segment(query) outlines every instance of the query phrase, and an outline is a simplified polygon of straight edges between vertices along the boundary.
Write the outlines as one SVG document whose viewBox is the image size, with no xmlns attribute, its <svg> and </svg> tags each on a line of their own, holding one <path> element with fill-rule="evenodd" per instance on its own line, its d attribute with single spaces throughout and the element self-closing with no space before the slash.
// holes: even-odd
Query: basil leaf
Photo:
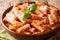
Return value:
<svg viewBox="0 0 60 40">
<path fill-rule="evenodd" d="M 24 10 L 24 13 L 29 13 L 31 11 L 27 8 L 22 9 Z"/>
<path fill-rule="evenodd" d="M 34 12 L 37 8 L 37 5 L 33 3 L 34 4 L 30 4 L 29 8 L 30 12 Z"/>
<path fill-rule="evenodd" d="M 23 20 L 25 20 L 30 17 L 30 14 L 26 13 L 24 13 L 22 19 Z"/>
<path fill-rule="evenodd" d="M 29 4 L 31 5 L 27 8 L 24 8 L 24 14 L 23 12 L 22 20 L 25 20 L 31 16 L 29 15 L 37 9 L 37 5 L 35 4 Z"/>
</svg>

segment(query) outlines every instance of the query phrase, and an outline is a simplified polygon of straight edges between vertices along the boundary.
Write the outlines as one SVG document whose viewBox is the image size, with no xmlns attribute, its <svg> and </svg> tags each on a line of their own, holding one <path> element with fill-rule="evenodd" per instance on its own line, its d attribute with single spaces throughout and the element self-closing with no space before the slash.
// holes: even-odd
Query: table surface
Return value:
<svg viewBox="0 0 60 40">
<path fill-rule="evenodd" d="M 11 6 L 15 3 L 17 2 L 21 2 L 23 0 L 0 0 L 0 20 L 2 15 L 2 14 L 7 8 Z M 60 0 L 46 0 L 42 1 L 44 0 L 38 0 L 42 2 L 47 1 L 49 5 L 50 4 L 53 5 L 59 9 L 60 9 L 60 2 L 59 4 Z M 60 40 L 60 29 L 57 34 L 49 39 L 53 40 Z M 3 29 L 4 31 L 4 28 L 2 28 L 1 19 L 0 22 L 0 33 Z M 30 1 L 31 1 L 32 0 L 30 0 Z"/>
</svg>

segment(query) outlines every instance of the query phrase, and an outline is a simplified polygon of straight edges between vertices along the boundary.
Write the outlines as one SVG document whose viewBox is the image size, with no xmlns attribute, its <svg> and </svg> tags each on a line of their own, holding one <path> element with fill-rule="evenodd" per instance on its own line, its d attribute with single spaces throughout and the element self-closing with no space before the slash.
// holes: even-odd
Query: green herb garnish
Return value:
<svg viewBox="0 0 60 40">
<path fill-rule="evenodd" d="M 30 4 L 29 8 L 30 12 L 34 12 L 36 10 L 37 6 L 36 4 Z"/>
<path fill-rule="evenodd" d="M 22 9 L 24 10 L 24 13 L 29 13 L 31 11 L 27 8 Z"/>
<path fill-rule="evenodd" d="M 24 13 L 22 19 L 23 20 L 24 20 L 30 17 L 30 14 L 26 13 Z"/>
<path fill-rule="evenodd" d="M 37 9 L 37 5 L 33 3 L 34 4 L 29 4 L 31 5 L 27 8 L 22 9 L 24 10 L 24 11 L 23 15 L 22 20 L 25 20 L 31 16 L 29 15 Z"/>
</svg>

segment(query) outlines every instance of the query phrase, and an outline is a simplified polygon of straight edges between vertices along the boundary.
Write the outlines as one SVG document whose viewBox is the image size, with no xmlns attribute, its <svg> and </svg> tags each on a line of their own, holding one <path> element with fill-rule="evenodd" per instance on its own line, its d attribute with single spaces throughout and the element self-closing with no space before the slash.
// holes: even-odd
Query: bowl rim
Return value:
<svg viewBox="0 0 60 40">
<path fill-rule="evenodd" d="M 20 34 L 16 32 L 13 32 L 15 31 L 8 29 L 10 28 L 6 28 L 8 27 L 4 24 L 3 19 L 5 16 L 3 15 L 5 15 L 9 12 L 5 12 L 9 10 L 10 13 L 10 11 L 13 7 L 14 6 L 11 6 L 5 10 L 2 14 L 1 22 L 3 27 L 5 27 L 3 28 L 15 34 L 22 35 L 28 35 L 26 34 Z M 55 30 L 56 30 L 60 27 L 57 25 L 59 27 L 54 28 L 54 30 L 46 32 L 47 33 L 37 34 L 33 34 L 35 35 L 29 34 L 29 36 L 34 36 L 41 35 L 39 36 L 45 35 L 54 31 Z M 53 7 L 54 7 L 54 6 L 53 5 Z M 60 23 L 59 22 L 59 24 L 60 24 Z"/>
</svg>

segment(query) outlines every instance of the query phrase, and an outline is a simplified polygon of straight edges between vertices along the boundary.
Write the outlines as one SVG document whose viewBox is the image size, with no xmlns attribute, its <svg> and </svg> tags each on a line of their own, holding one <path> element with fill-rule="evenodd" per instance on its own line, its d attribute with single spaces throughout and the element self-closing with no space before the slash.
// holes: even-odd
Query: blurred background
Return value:
<svg viewBox="0 0 60 40">
<path fill-rule="evenodd" d="M 6 33 L 5 31 L 4 28 L 2 28 L 2 24 L 1 24 L 1 17 L 3 12 L 8 8 L 16 3 L 19 3 L 22 2 L 22 0 L 0 0 L 0 40 L 2 40 L 2 37 L 6 37 L 6 39 L 3 40 L 8 40 L 7 37 L 8 35 L 6 36 Z M 60 0 L 37 0 L 37 1 L 44 2 L 44 3 L 47 3 L 56 7 L 60 10 Z M 60 29 L 56 35 L 52 37 L 49 40 L 60 40 Z M 36 0 L 29 0 L 29 1 L 36 1 Z M 9 39 L 9 40 L 15 40 L 15 39 Z M 27 0 L 24 0 L 24 1 L 27 1 Z M 2 36 L 2 35 L 5 35 L 5 36 Z M 3 31 L 4 31 L 4 32 Z M 3 32 L 3 33 L 2 33 Z M 4 32 L 5 32 L 5 33 Z M 2 37 L 1 36 L 2 36 Z M 11 36 L 10 37 L 11 37 Z"/>
</svg>

